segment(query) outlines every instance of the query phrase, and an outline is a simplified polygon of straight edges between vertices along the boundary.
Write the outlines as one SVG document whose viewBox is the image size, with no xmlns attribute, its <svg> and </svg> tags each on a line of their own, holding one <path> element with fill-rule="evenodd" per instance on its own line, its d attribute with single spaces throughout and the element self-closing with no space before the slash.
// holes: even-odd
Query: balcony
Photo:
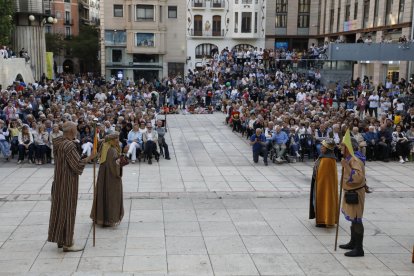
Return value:
<svg viewBox="0 0 414 276">
<path fill-rule="evenodd" d="M 210 31 L 197 30 L 191 29 L 190 32 L 190 36 L 193 37 L 197 37 L 202 38 L 206 37 L 211 38 L 211 37 L 218 38 L 223 38 L 225 35 L 225 31 L 224 29 L 218 30 L 208 30 Z"/>
<path fill-rule="evenodd" d="M 65 19 L 64 21 L 64 25 L 73 25 L 73 20 L 71 19 Z"/>
<path fill-rule="evenodd" d="M 191 3 L 191 7 L 194 9 L 205 9 L 206 5 L 206 4 L 205 0 L 192 0 Z"/>
<path fill-rule="evenodd" d="M 253 0 L 235 0 L 235 4 L 240 4 L 238 3 L 243 4 L 253 4 Z M 255 0 L 256 5 L 258 2 L 258 0 Z"/>
<path fill-rule="evenodd" d="M 331 43 L 329 46 L 328 59 L 334 60 L 338 60 L 365 61 L 414 61 L 414 43 L 409 42 L 405 43 L 338 43 Z"/>
<path fill-rule="evenodd" d="M 211 0 L 210 3 L 210 8 L 213 9 L 224 9 L 225 7 L 225 1 L 223 0 Z"/>
</svg>

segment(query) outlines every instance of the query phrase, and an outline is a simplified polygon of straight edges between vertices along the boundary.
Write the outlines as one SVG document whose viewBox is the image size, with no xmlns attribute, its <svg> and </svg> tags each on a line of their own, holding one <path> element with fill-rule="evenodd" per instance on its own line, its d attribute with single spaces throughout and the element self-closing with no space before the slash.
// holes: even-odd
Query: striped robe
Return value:
<svg viewBox="0 0 414 276">
<path fill-rule="evenodd" d="M 82 162 L 75 143 L 64 137 L 58 137 L 53 140 L 53 152 L 55 160 L 55 167 L 54 180 L 52 185 L 51 198 L 51 207 L 48 236 L 48 241 L 60 244 L 66 246 L 71 246 L 73 243 L 73 239 L 76 213 L 78 194 L 79 175 L 81 175 L 86 163 Z"/>
</svg>

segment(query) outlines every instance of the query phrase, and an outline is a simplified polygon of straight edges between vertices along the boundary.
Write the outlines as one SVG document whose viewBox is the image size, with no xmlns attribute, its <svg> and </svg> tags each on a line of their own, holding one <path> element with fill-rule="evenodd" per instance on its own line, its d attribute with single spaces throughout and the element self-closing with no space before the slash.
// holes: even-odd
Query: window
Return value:
<svg viewBox="0 0 414 276">
<path fill-rule="evenodd" d="M 234 24 L 235 24 L 234 32 L 237 33 L 238 33 L 238 12 L 236 12 L 235 15 L 235 20 Z"/>
<path fill-rule="evenodd" d="M 287 0 L 276 0 L 276 13 L 287 13 Z"/>
<path fill-rule="evenodd" d="M 209 44 L 205 43 L 207 44 L 201 44 L 196 47 L 195 52 L 195 57 L 200 59 L 201 58 L 205 57 L 203 56 L 210 57 L 211 55 L 211 50 L 216 48 L 217 46 L 213 44 Z"/>
<path fill-rule="evenodd" d="M 255 12 L 254 23 L 254 33 L 257 33 L 258 17 L 258 14 L 259 13 Z"/>
<path fill-rule="evenodd" d="M 108 44 L 118 44 L 116 45 L 122 44 L 126 44 L 126 33 L 125 31 L 113 30 L 114 31 L 109 30 L 105 30 L 105 43 Z"/>
<path fill-rule="evenodd" d="M 392 10 L 393 0 L 388 0 L 386 1 L 385 14 L 385 25 L 392 25 Z"/>
<path fill-rule="evenodd" d="M 168 6 L 168 18 L 177 18 L 177 6 Z"/>
<path fill-rule="evenodd" d="M 341 0 L 339 0 L 338 2 L 338 6 L 337 21 L 337 26 L 336 30 L 338 33 L 340 29 L 339 26 L 340 28 L 340 23 L 339 16 L 341 12 Z"/>
<path fill-rule="evenodd" d="M 222 36 L 221 27 L 221 16 L 213 16 L 213 27 L 212 25 L 213 36 Z"/>
<path fill-rule="evenodd" d="M 309 28 L 310 16 L 310 0 L 299 0 L 298 13 L 298 28 Z"/>
<path fill-rule="evenodd" d="M 349 21 L 350 19 L 350 14 L 351 2 L 350 0 L 346 0 L 345 11 L 345 21 Z M 357 11 L 356 9 L 354 13 L 358 12 Z"/>
<path fill-rule="evenodd" d="M 66 27 L 65 30 L 65 37 L 68 39 L 72 38 L 71 37 L 71 28 L 70 27 Z"/>
<path fill-rule="evenodd" d="M 364 0 L 363 18 L 363 28 L 367 28 L 368 27 L 369 11 L 370 1 L 368 0 Z"/>
<path fill-rule="evenodd" d="M 398 19 L 398 23 L 402 23 L 403 21 L 404 12 L 405 0 L 400 0 L 399 3 L 399 8 Z"/>
<path fill-rule="evenodd" d="M 67 3 L 70 3 L 70 0 L 66 0 L 63 2 Z"/>
<path fill-rule="evenodd" d="M 193 35 L 196 36 L 202 36 L 202 25 L 203 19 L 202 15 L 195 15 L 194 18 L 194 30 Z"/>
<path fill-rule="evenodd" d="M 133 54 L 133 62 L 136 63 L 159 63 L 159 57 L 158 55 L 150 54 Z"/>
<path fill-rule="evenodd" d="M 375 0 L 374 13 L 374 17 L 373 26 L 375 27 L 379 25 L 378 15 L 379 13 L 379 0 Z"/>
<path fill-rule="evenodd" d="M 114 5 L 114 17 L 123 17 L 123 5 Z"/>
<path fill-rule="evenodd" d="M 136 8 L 136 17 L 137 21 L 154 21 L 154 6 L 152 5 L 137 5 Z"/>
<path fill-rule="evenodd" d="M 242 12 L 242 21 L 241 32 L 244 33 L 251 33 L 252 29 L 251 27 L 252 21 L 252 13 L 250 12 Z"/>
<path fill-rule="evenodd" d="M 358 2 L 359 1 L 355 0 L 354 7 L 354 20 L 357 20 L 358 12 Z M 369 6 L 369 3 L 368 4 Z"/>
<path fill-rule="evenodd" d="M 168 65 L 168 77 L 174 77 L 180 75 L 180 76 L 184 76 L 184 63 L 169 62 Z"/>
<path fill-rule="evenodd" d="M 287 0 L 276 0 L 276 10 L 275 27 L 278 28 L 286 28 L 287 26 Z"/>
<path fill-rule="evenodd" d="M 70 17 L 70 12 L 69 11 L 65 11 L 65 24 L 70 24 L 71 23 L 70 21 L 71 15 Z"/>
<path fill-rule="evenodd" d="M 117 49 L 113 49 L 112 52 L 112 62 L 122 62 L 122 50 Z"/>
</svg>

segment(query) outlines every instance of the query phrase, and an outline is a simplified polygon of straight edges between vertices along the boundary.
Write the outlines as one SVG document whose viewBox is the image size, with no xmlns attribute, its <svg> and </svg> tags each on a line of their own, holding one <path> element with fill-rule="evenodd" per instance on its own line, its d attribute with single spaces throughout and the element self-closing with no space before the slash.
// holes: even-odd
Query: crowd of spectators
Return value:
<svg viewBox="0 0 414 276">
<path fill-rule="evenodd" d="M 403 79 L 396 84 L 387 79 L 385 85 L 379 84 L 375 86 L 366 78 L 339 83 L 331 89 L 321 84 L 321 72 L 312 68 L 305 74 L 287 70 L 279 63 L 285 50 L 230 49 L 226 48 L 219 52 L 212 53 L 200 70 L 189 70 L 185 76 L 173 76 L 159 80 L 119 80 L 114 77 L 108 81 L 92 75 L 78 75 L 60 74 L 53 80 L 48 80 L 45 75 L 35 83 L 16 82 L 1 91 L 0 108 L 0 151 L 7 160 L 18 156 L 17 160 L 20 164 L 27 158 L 28 162 L 38 164 L 53 163 L 53 139 L 61 135 L 62 124 L 66 121 L 77 122 L 79 134 L 77 138 L 82 155 L 89 156 L 92 150 L 96 127 L 100 138 L 119 130 L 122 149 L 133 162 L 145 158 L 150 164 L 153 156 L 158 161 L 161 155 L 169 159 L 168 145 L 165 140 L 165 120 L 161 114 L 170 113 L 194 114 L 220 111 L 226 114 L 226 121 L 234 131 L 251 138 L 255 134 L 266 137 L 266 155 L 280 163 L 290 160 L 290 156 L 303 159 L 305 154 L 314 159 L 320 154 L 321 140 L 331 137 L 338 145 L 347 128 L 352 130 L 352 135 L 359 141 L 362 152 L 371 160 L 387 161 L 394 156 L 404 163 L 411 153 L 414 130 L 414 109 L 410 101 L 414 84 Z M 313 45 L 306 53 L 312 54 Z M 339 159 L 340 153 L 336 151 Z"/>
</svg>

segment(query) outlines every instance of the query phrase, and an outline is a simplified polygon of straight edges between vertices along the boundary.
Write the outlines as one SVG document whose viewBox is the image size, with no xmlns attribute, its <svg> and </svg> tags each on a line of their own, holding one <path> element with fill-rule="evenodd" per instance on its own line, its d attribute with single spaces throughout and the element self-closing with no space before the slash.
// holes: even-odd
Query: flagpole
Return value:
<svg viewBox="0 0 414 276">
<path fill-rule="evenodd" d="M 95 247 L 96 233 L 96 225 L 97 209 L 97 205 L 96 180 L 96 155 L 93 161 L 93 206 L 92 208 L 94 213 L 93 224 L 93 247 Z M 98 133 L 97 128 L 97 118 L 95 118 L 93 123 L 94 127 L 94 137 L 93 154 L 96 154 L 97 150 L 97 137 Z"/>
<path fill-rule="evenodd" d="M 340 184 L 340 189 L 338 209 L 337 216 L 337 224 L 336 231 L 335 242 L 334 251 L 338 250 L 337 249 L 337 241 L 338 237 L 339 225 L 340 212 L 342 196 L 342 189 L 344 174 L 344 169 L 342 166 L 342 172 Z"/>
</svg>

